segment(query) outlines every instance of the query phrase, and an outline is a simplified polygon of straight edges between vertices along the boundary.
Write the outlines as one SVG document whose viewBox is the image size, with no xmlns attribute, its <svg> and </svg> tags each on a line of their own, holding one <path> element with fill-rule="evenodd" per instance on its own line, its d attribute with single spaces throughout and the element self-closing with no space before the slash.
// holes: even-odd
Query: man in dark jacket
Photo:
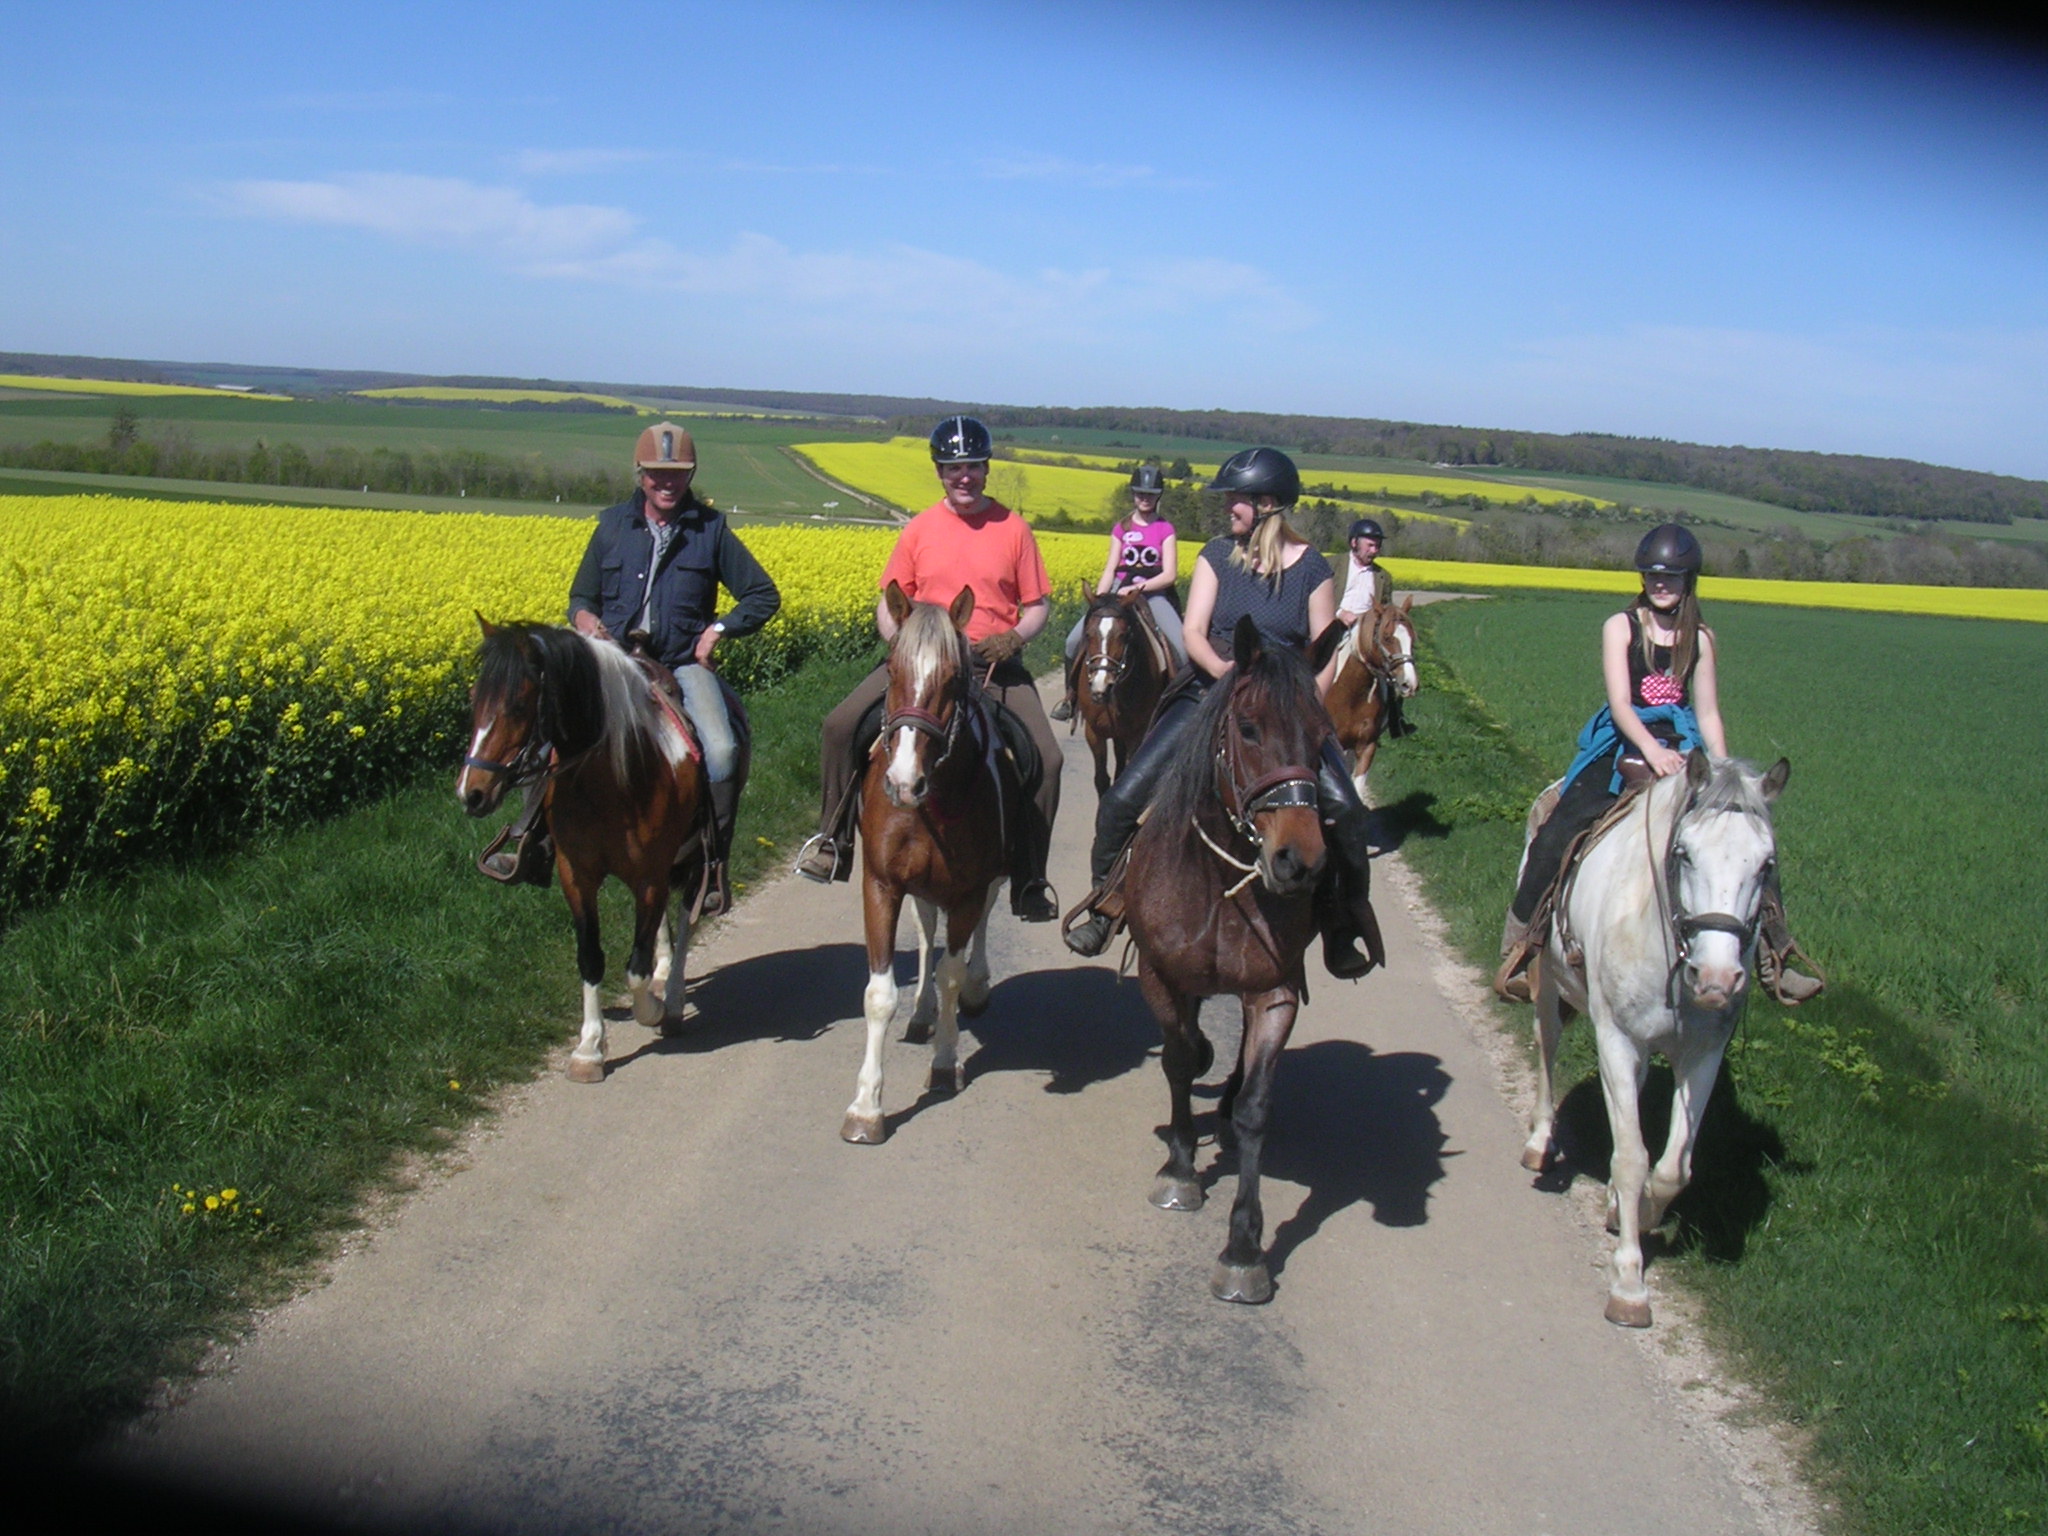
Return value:
<svg viewBox="0 0 2048 1536">
<path fill-rule="evenodd" d="M 675 423 L 661 422 L 640 433 L 635 454 L 639 488 L 629 500 L 602 511 L 570 589 L 569 620 L 579 632 L 597 639 L 618 639 L 643 631 L 645 651 L 673 671 L 706 761 L 717 844 L 704 912 L 712 915 L 731 903 L 726 863 L 737 807 L 739 746 L 725 687 L 709 664 L 720 640 L 755 633 L 780 609 L 777 586 L 716 509 L 699 500 L 690 489 L 696 463 L 692 436 Z M 500 878 L 546 877 L 519 853 L 537 838 L 493 856 L 502 867 L 486 869 Z M 735 603 L 722 617 L 715 613 L 721 585 Z"/>
</svg>

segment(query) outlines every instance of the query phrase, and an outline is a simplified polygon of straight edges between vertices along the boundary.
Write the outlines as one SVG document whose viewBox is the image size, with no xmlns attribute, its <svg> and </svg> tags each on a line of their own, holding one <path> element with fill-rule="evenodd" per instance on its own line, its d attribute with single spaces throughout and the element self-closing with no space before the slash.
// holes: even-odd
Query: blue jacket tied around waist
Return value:
<svg viewBox="0 0 2048 1536">
<path fill-rule="evenodd" d="M 1610 708 L 1603 704 L 1590 718 L 1578 737 L 1577 752 L 1563 781 L 1568 786 L 1589 766 L 1604 759 L 1613 762 L 1628 743 L 1617 728 Z M 1636 714 L 1655 737 L 1668 741 L 1675 737 L 1676 750 L 1687 754 L 1703 743 L 1693 709 L 1682 705 L 1637 706 Z M 1618 764 L 1612 768 L 1608 792 L 1619 795 L 1622 781 Z"/>
</svg>

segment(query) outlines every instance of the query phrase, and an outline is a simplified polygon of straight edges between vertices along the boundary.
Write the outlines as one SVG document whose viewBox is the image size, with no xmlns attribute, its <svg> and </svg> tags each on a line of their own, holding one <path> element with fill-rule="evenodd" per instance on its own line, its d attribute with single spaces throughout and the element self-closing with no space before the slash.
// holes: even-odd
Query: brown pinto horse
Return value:
<svg viewBox="0 0 2048 1536">
<path fill-rule="evenodd" d="M 1260 1166 L 1277 1067 L 1305 988 L 1303 954 L 1318 930 L 1313 897 L 1328 857 L 1317 807 L 1317 763 L 1331 724 L 1316 695 L 1315 676 L 1343 633 L 1334 623 L 1316 643 L 1313 667 L 1289 649 L 1267 645 L 1247 616 L 1233 634 L 1234 668 L 1211 688 L 1188 727 L 1187 750 L 1168 770 L 1134 841 L 1124 884 L 1141 988 L 1165 1035 L 1162 1062 L 1172 1096 L 1169 1150 L 1150 1199 L 1163 1210 L 1196 1211 L 1206 1199 L 1196 1168 L 1191 1085 L 1214 1061 L 1214 1047 L 1198 1025 L 1201 999 L 1235 992 L 1243 1004 L 1242 1050 L 1219 1107 L 1235 1133 L 1240 1169 L 1228 1240 L 1211 1280 L 1212 1293 L 1221 1300 L 1254 1303 L 1269 1300 L 1274 1288 L 1263 1254 Z"/>
<path fill-rule="evenodd" d="M 863 782 L 860 820 L 865 932 L 870 977 L 864 993 L 866 1052 L 840 1133 L 847 1142 L 879 1145 L 889 1134 L 881 1108 L 883 1043 L 900 996 L 894 974 L 895 937 L 904 898 L 914 899 L 919 933 L 919 1007 L 925 993 L 926 965 L 940 911 L 946 919 L 945 951 L 936 968 L 937 1010 L 929 1088 L 934 1094 L 955 1094 L 965 1083 L 958 1057 L 958 1012 L 978 1013 L 987 1000 L 986 924 L 996 886 L 1009 870 L 1005 821 L 1014 814 L 1016 790 L 1001 770 L 995 727 L 975 685 L 973 656 L 963 631 L 973 611 L 972 589 L 963 587 L 949 609 L 913 602 L 893 580 L 884 594 L 888 611 L 898 627 L 889 655 L 889 681 L 882 726 Z"/>
<path fill-rule="evenodd" d="M 681 715 L 657 698 L 647 672 L 619 646 L 560 627 L 521 623 L 495 626 L 479 617 L 483 635 L 472 702 L 474 731 L 455 789 L 470 816 L 485 816 L 498 806 L 509 786 L 542 782 L 546 821 L 575 931 L 583 994 L 583 1029 L 566 1071 L 573 1081 L 595 1083 L 605 1077 L 605 1025 L 599 991 L 606 969 L 599 931 L 598 889 L 609 874 L 633 893 L 637 921 L 626 974 L 635 1018 L 652 1028 L 680 1015 L 687 925 L 673 947 L 666 929 L 672 877 L 687 891 L 699 889 L 708 827 L 708 779 L 700 750 Z"/>
<path fill-rule="evenodd" d="M 1338 661 L 1325 701 L 1340 743 L 1352 763 L 1354 785 L 1363 797 L 1366 778 L 1397 699 L 1412 698 L 1418 690 L 1411 595 L 1398 606 L 1379 606 L 1362 616 L 1338 649 Z"/>
<path fill-rule="evenodd" d="M 1172 654 L 1150 619 L 1147 596 L 1135 588 L 1124 593 L 1098 595 L 1091 601 L 1083 620 L 1082 647 L 1076 658 L 1076 705 L 1094 761 L 1094 783 L 1098 796 L 1105 792 L 1141 744 L 1173 670 Z M 1115 772 L 1108 768 L 1113 749 Z"/>
</svg>

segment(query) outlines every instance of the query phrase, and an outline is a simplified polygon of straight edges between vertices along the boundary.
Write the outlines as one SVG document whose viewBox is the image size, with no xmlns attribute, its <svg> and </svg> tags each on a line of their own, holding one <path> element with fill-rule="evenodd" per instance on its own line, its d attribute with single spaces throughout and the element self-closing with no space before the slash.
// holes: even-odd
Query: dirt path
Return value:
<svg viewBox="0 0 2048 1536">
<path fill-rule="evenodd" d="M 1392 879 L 1381 881 L 1391 970 L 1356 986 L 1321 980 L 1280 1073 L 1266 1197 L 1279 1295 L 1264 1309 L 1223 1306 L 1206 1293 L 1234 1185 L 1226 1174 L 1204 1212 L 1170 1216 L 1146 1204 L 1167 1100 L 1136 985 L 1065 954 L 1053 929 L 997 920 L 993 1006 L 970 1032 L 967 1089 L 956 1101 L 918 1102 L 928 1051 L 891 1046 L 886 1147 L 849 1148 L 836 1135 L 861 1051 L 859 907 L 852 889 L 789 880 L 759 893 L 691 959 L 702 1029 L 669 1042 L 622 1023 L 601 1088 L 550 1078 L 524 1094 L 453 1175 L 434 1182 L 313 1292 L 268 1316 L 227 1367 L 108 1455 L 152 1472 L 286 1500 L 326 1518 L 449 1530 L 926 1532 L 1628 1532 L 1680 1519 L 1693 1535 L 1794 1529 L 1791 1495 L 1744 1466 L 1669 1346 L 1606 1325 L 1597 1247 L 1567 1202 L 1534 1191 L 1516 1161 L 1522 1133 L 1485 1046 L 1437 985 L 1440 962 Z M 1081 742 L 1071 741 L 1054 877 L 1065 894 L 1080 889 L 1093 802 Z M 1211 1005 L 1211 1031 L 1234 1036 L 1234 1010 Z"/>
</svg>

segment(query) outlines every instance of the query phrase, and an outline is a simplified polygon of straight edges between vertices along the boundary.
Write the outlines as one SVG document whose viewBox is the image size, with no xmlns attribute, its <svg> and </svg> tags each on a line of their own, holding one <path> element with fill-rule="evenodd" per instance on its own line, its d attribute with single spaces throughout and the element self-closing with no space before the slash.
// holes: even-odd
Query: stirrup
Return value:
<svg viewBox="0 0 2048 1536">
<path fill-rule="evenodd" d="M 813 835 L 800 848 L 796 864 L 797 873 L 818 883 L 830 883 L 844 881 L 850 878 L 852 859 L 851 846 L 842 847 L 831 834 L 821 832 Z"/>
<path fill-rule="evenodd" d="M 1504 959 L 1493 980 L 1493 991 L 1502 1001 L 1533 1005 L 1537 978 L 1535 968 L 1540 950 L 1538 946 L 1525 940 Z"/>
<path fill-rule="evenodd" d="M 1048 713 L 1050 719 L 1055 721 L 1066 722 L 1073 719 L 1075 712 L 1074 700 L 1070 696 L 1063 696 Z"/>
<path fill-rule="evenodd" d="M 711 862 L 705 874 L 704 895 L 698 916 L 704 918 L 719 916 L 731 910 L 733 901 L 728 862 L 723 858 Z"/>
<path fill-rule="evenodd" d="M 1069 913 L 1062 923 L 1062 939 L 1073 953 L 1088 958 L 1100 956 L 1110 946 L 1120 925 L 1114 920 L 1084 904 Z"/>
<path fill-rule="evenodd" d="M 1040 877 L 1023 883 L 1012 881 L 1011 910 L 1014 915 L 1027 922 L 1052 921 L 1060 917 L 1056 893 L 1046 879 Z"/>
<path fill-rule="evenodd" d="M 552 883 L 553 861 L 544 857 L 548 839 L 538 828 L 530 830 L 508 849 L 506 845 L 514 836 L 516 822 L 500 829 L 476 860 L 477 869 L 489 878 L 506 885 L 529 884 L 545 888 Z"/>
</svg>

